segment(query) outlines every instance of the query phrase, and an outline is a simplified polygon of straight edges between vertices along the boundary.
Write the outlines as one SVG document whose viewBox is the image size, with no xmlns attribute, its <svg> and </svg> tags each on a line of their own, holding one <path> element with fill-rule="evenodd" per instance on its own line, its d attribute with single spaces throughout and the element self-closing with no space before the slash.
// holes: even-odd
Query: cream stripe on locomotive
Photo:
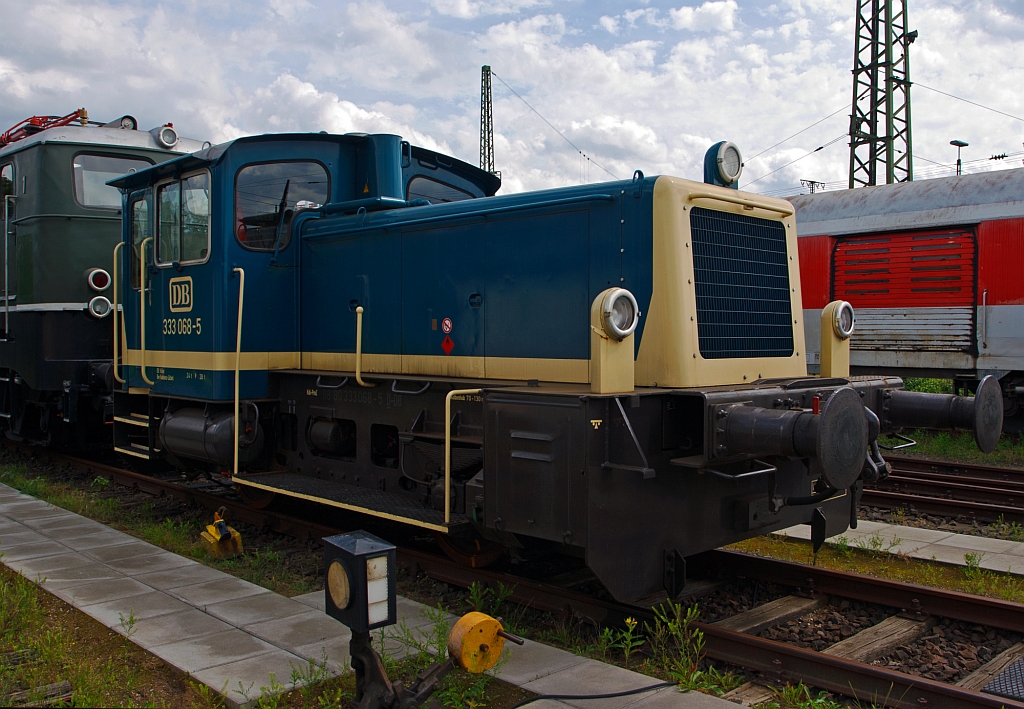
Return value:
<svg viewBox="0 0 1024 709">
<path fill-rule="evenodd" d="M 590 360 L 568 359 L 517 358 L 362 354 L 362 371 L 368 374 L 430 376 L 523 380 L 528 379 L 573 383 L 588 383 L 590 378 Z M 354 353 L 280 352 L 242 352 L 241 354 L 241 369 L 247 371 L 300 369 L 318 371 L 355 372 Z M 146 366 L 170 369 L 188 369 L 212 371 L 233 371 L 235 366 L 235 352 L 166 351 L 146 349 Z M 139 366 L 141 362 L 141 350 L 129 349 L 124 358 L 124 365 Z"/>
</svg>

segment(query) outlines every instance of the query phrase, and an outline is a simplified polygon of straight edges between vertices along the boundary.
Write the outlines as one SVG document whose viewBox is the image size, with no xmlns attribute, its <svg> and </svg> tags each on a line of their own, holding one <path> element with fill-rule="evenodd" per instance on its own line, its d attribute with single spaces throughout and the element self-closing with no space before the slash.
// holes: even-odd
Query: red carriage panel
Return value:
<svg viewBox="0 0 1024 709">
<path fill-rule="evenodd" d="M 973 233 L 961 230 L 931 232 L 916 232 L 850 237 L 839 240 L 833 257 L 833 292 L 835 298 L 847 300 L 856 308 L 904 308 L 973 306 L 975 287 L 975 239 Z"/>
</svg>

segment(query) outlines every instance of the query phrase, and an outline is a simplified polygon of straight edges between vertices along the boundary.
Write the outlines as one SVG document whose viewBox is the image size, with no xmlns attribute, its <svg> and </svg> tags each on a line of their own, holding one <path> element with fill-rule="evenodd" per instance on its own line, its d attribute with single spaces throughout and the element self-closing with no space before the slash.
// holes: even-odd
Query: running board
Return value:
<svg viewBox="0 0 1024 709">
<path fill-rule="evenodd" d="M 454 527 L 468 523 L 469 519 L 464 515 L 452 513 L 449 523 L 445 523 L 443 511 L 424 508 L 413 497 L 330 481 L 290 472 L 272 472 L 268 473 L 253 473 L 232 477 L 232 481 L 237 484 L 395 521 L 437 531 L 448 532 Z"/>
</svg>

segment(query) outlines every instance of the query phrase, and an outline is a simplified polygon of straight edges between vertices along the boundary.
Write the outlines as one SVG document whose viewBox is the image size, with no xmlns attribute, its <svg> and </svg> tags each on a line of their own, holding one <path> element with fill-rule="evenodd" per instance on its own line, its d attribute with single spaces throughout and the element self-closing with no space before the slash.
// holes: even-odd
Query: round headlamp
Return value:
<svg viewBox="0 0 1024 709">
<path fill-rule="evenodd" d="M 327 575 L 326 585 L 332 601 L 337 608 L 342 610 L 348 607 L 351 601 L 351 584 L 348 571 L 340 561 L 334 560 L 329 567 Z"/>
<path fill-rule="evenodd" d="M 155 128 L 150 131 L 160 146 L 166 149 L 173 148 L 178 142 L 178 135 L 171 124 L 169 123 L 162 126 Z"/>
<path fill-rule="evenodd" d="M 109 273 L 102 269 L 97 268 L 90 271 L 87 276 L 88 285 L 94 290 L 101 293 L 109 287 L 111 280 Z"/>
<path fill-rule="evenodd" d="M 101 295 L 90 300 L 87 307 L 89 314 L 98 319 L 106 317 L 111 313 L 112 309 L 111 301 Z"/>
<path fill-rule="evenodd" d="M 855 318 L 854 311 L 850 303 L 845 301 L 841 301 L 834 311 L 833 325 L 833 329 L 836 336 L 844 340 L 848 339 L 852 336 L 855 326 Z"/>
<path fill-rule="evenodd" d="M 634 332 L 637 326 L 640 314 L 636 299 L 631 292 L 622 288 L 614 288 L 609 290 L 602 303 L 601 309 L 603 329 L 611 337 L 618 340 L 623 340 Z"/>
<path fill-rule="evenodd" d="M 726 141 L 720 144 L 716 161 L 718 174 L 721 180 L 727 185 L 731 185 L 738 181 L 744 166 L 741 154 L 737 146 L 733 143 Z"/>
</svg>

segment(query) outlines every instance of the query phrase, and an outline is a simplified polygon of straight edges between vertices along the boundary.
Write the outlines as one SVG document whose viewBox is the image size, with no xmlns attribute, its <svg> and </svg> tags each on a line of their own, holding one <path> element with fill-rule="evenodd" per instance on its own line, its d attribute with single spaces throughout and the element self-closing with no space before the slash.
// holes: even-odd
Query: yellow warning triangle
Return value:
<svg viewBox="0 0 1024 709">
<path fill-rule="evenodd" d="M 367 194 L 370 192 L 368 187 L 368 183 L 367 182 L 364 186 L 363 194 Z"/>
</svg>

